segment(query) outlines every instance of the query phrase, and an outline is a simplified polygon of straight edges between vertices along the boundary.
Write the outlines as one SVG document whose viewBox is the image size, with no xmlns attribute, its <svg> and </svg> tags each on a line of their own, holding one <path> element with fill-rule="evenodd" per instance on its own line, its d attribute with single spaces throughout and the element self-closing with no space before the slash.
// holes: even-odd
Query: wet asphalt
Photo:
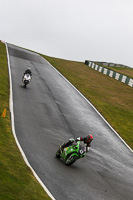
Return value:
<svg viewBox="0 0 133 200">
<path fill-rule="evenodd" d="M 39 55 L 17 47 L 7 43 L 9 53 L 13 90 L 13 96 L 15 123 L 15 131 L 20 144 L 30 164 L 48 189 L 57 200 L 79 200 L 83 199 L 88 200 L 133 200 L 133 154 L 123 143 L 106 123 L 86 100 L 48 63 Z M 55 157 L 55 154 L 59 146 L 70 138 L 75 138 L 81 136 L 83 137 L 90 133 L 93 135 L 94 139 L 90 150 L 86 157 L 79 160 L 69 167 Z M 23 87 L 22 78 L 24 72 L 29 66 L 32 70 L 33 74 L 33 78 L 30 84 L 25 88 Z"/>
</svg>

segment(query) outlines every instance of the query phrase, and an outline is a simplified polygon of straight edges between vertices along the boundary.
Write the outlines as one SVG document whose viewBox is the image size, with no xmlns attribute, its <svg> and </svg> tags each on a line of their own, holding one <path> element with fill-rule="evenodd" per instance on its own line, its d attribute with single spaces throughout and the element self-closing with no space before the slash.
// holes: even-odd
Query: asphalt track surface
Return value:
<svg viewBox="0 0 133 200">
<path fill-rule="evenodd" d="M 9 53 L 13 90 L 13 96 L 15 123 L 15 129 L 18 140 L 30 164 L 48 189 L 57 200 L 79 200 L 83 199 L 92 200 L 133 200 L 133 154 L 117 136 L 107 124 L 86 100 L 48 63 L 39 55 L 22 49 L 7 43 Z M 55 153 L 60 145 L 65 141 L 73 137 L 85 136 L 89 133 L 93 134 L 94 138 L 91 149 L 85 158 L 79 160 L 69 167 L 55 157 Z M 24 88 L 22 82 L 22 76 L 27 67 L 31 67 L 33 74 L 33 79 L 26 89 Z"/>
</svg>

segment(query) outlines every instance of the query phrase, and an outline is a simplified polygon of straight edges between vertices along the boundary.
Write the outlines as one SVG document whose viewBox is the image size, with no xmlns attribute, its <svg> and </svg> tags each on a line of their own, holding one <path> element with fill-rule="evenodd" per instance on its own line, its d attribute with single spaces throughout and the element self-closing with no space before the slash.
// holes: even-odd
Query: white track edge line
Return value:
<svg viewBox="0 0 133 200">
<path fill-rule="evenodd" d="M 48 64 L 62 76 L 75 90 L 89 103 L 92 107 L 99 115 L 105 122 L 110 128 L 119 138 L 132 153 L 133 153 L 133 151 L 128 145 L 121 137 L 113 128 L 106 120 L 99 112 L 87 98 L 73 85 L 71 85 L 73 84 L 68 81 L 70 80 L 68 80 L 54 67 L 44 58 L 42 57 Z"/>
<path fill-rule="evenodd" d="M 24 160 L 27 165 L 31 170 L 37 180 L 43 188 L 48 195 L 52 200 L 56 200 L 55 199 L 52 194 L 51 194 L 47 188 L 38 176 L 34 170 L 29 163 L 27 158 L 23 151 L 19 142 L 16 135 L 15 129 L 14 118 L 13 103 L 13 96 L 12 87 L 11 72 L 9 57 L 8 49 L 7 44 L 8 43 L 5 43 L 6 47 L 7 54 L 8 68 L 9 74 L 10 90 L 10 96 L 9 101 L 11 117 L 11 123 L 13 135 L 15 139 L 17 145 L 21 153 Z"/>
</svg>

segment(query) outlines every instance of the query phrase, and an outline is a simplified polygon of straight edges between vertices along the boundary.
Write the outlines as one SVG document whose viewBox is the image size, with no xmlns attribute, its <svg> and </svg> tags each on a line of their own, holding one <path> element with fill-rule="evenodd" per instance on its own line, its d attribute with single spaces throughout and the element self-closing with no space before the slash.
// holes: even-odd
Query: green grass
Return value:
<svg viewBox="0 0 133 200">
<path fill-rule="evenodd" d="M 50 200 L 50 199 L 41 186 L 37 181 L 33 175 L 30 169 L 25 163 L 19 151 L 13 136 L 12 134 L 10 121 L 9 102 L 9 83 L 8 72 L 7 61 L 5 45 L 4 44 L 0 42 L 0 200 L 42 200 L 40 199 Z M 1 116 L 3 112 L 4 108 L 8 109 L 7 110 L 6 116 L 7 117 L 3 118 Z"/>
<path fill-rule="evenodd" d="M 46 59 L 58 70 L 81 92 L 97 109 L 111 125 L 119 134 L 126 142 L 133 150 L 133 88 L 130 87 L 112 78 L 90 68 L 86 65 L 84 63 L 68 61 L 66 60 L 54 58 L 46 56 L 43 57 Z"/>
</svg>

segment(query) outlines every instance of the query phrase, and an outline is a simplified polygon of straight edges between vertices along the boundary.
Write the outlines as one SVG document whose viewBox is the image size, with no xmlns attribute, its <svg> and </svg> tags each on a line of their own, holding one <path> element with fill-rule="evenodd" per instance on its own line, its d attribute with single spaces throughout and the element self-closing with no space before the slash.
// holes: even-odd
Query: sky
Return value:
<svg viewBox="0 0 133 200">
<path fill-rule="evenodd" d="M 85 60 L 110 62 L 129 66 L 133 68 L 133 0 L 0 0 L 0 40 L 47 55 L 68 60 L 79 61 L 84 62 Z"/>
</svg>

